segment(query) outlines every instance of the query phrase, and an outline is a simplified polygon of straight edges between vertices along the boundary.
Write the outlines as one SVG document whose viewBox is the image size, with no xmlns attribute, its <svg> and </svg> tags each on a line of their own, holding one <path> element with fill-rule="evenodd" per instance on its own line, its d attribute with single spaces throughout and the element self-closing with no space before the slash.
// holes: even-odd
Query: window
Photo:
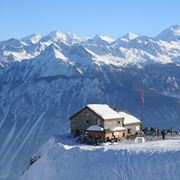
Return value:
<svg viewBox="0 0 180 180">
<path fill-rule="evenodd" d="M 96 123 L 98 125 L 100 125 L 100 120 L 97 120 Z"/>
<path fill-rule="evenodd" d="M 118 121 L 118 124 L 120 124 L 120 121 Z"/>
<path fill-rule="evenodd" d="M 89 121 L 87 120 L 86 119 L 86 124 L 89 125 Z"/>
<path fill-rule="evenodd" d="M 131 135 L 131 129 L 127 129 L 129 135 L 130 133 Z"/>
</svg>

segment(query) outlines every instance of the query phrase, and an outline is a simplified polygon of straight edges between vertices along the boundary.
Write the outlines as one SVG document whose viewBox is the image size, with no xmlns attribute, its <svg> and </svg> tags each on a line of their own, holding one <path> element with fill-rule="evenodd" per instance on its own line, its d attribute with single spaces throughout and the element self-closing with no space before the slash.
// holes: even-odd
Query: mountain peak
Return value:
<svg viewBox="0 0 180 180">
<path fill-rule="evenodd" d="M 174 25 L 170 27 L 161 32 L 157 37 L 159 39 L 165 40 L 168 41 L 176 40 L 180 40 L 180 25 Z"/>
<path fill-rule="evenodd" d="M 122 38 L 126 39 L 131 40 L 137 39 L 139 36 L 139 35 L 132 33 L 128 32 L 130 33 L 125 34 Z"/>
<path fill-rule="evenodd" d="M 94 37 L 100 39 L 109 43 L 111 43 L 115 40 L 107 36 L 103 35 L 97 35 Z"/>
<path fill-rule="evenodd" d="M 27 43 L 31 43 L 34 44 L 38 42 L 39 42 L 39 40 L 43 37 L 41 35 L 36 33 L 34 33 L 30 34 L 30 35 L 23 38 L 21 40 Z"/>
<path fill-rule="evenodd" d="M 107 36 L 103 35 L 97 35 L 93 38 L 88 40 L 88 43 L 100 45 L 102 44 L 107 45 L 111 44 L 114 40 L 111 38 Z"/>
<path fill-rule="evenodd" d="M 86 38 L 79 36 L 78 36 L 75 34 L 70 32 L 64 33 L 57 31 L 53 31 L 51 32 L 50 32 L 48 36 L 53 40 L 57 41 L 59 40 L 67 44 L 71 44 L 80 43 L 86 40 Z"/>
<path fill-rule="evenodd" d="M 57 31 L 53 31 L 51 32 L 47 35 L 54 39 L 60 39 L 65 41 L 66 39 L 66 35 L 64 33 Z"/>
<path fill-rule="evenodd" d="M 173 29 L 178 30 L 176 29 L 180 30 L 180 24 L 178 25 L 174 25 L 169 28 Z"/>
</svg>

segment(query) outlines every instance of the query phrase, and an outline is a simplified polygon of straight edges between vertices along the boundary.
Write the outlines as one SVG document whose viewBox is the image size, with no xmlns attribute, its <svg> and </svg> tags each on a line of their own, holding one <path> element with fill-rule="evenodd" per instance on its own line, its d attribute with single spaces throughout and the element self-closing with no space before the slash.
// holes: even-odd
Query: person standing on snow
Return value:
<svg viewBox="0 0 180 180">
<path fill-rule="evenodd" d="M 161 132 L 163 140 L 165 140 L 165 131 L 163 129 Z"/>
</svg>

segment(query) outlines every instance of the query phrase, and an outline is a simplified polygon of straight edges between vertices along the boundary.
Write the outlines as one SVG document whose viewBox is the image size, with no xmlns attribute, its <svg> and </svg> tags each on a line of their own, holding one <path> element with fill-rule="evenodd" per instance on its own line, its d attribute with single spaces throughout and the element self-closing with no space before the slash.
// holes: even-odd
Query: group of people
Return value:
<svg viewBox="0 0 180 180">
<path fill-rule="evenodd" d="M 145 128 L 141 131 L 143 131 L 145 135 L 154 135 L 159 137 L 161 135 L 163 140 L 164 140 L 168 132 L 169 131 L 173 132 L 173 129 L 166 131 L 168 130 L 161 130 L 157 128 L 151 128 L 153 127 L 149 128 Z"/>
</svg>

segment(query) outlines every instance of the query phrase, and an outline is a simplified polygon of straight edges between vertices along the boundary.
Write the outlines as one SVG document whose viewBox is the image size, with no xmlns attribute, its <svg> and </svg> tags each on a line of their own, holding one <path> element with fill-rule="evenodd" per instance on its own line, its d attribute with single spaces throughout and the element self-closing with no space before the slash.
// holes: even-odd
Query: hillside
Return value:
<svg viewBox="0 0 180 180">
<path fill-rule="evenodd" d="M 106 180 L 111 179 L 118 180 L 120 179 L 127 180 L 131 179 L 136 180 L 142 179 L 153 180 L 163 179 L 166 180 L 170 179 L 175 180 L 179 180 L 180 163 L 179 159 L 180 153 L 180 145 L 179 147 L 180 140 L 170 140 L 141 143 L 140 144 L 129 141 L 124 142 L 120 142 L 113 145 L 102 145 L 97 147 L 84 145 L 74 145 L 60 142 L 58 143 L 53 143 L 53 139 L 51 139 L 40 149 L 39 154 L 41 154 L 41 158 L 39 159 L 31 166 L 29 168 L 22 176 L 21 180 L 37 180 L 41 179 L 46 180 L 52 179 L 54 180 L 65 179 L 65 180 L 78 179 L 92 180 L 93 179 L 97 180 L 101 179 Z"/>
<path fill-rule="evenodd" d="M 84 106 L 89 103 L 105 103 L 120 110 L 127 110 L 141 119 L 141 111 L 140 92 L 143 87 L 145 94 L 144 114 L 143 121 L 144 126 L 150 126 L 162 128 L 171 128 L 180 129 L 180 55 L 179 26 L 172 26 L 161 33 L 156 37 L 148 37 L 137 35 L 130 33 L 115 40 L 106 36 L 98 35 L 93 38 L 79 37 L 73 34 L 68 33 L 64 34 L 56 31 L 44 36 L 33 34 L 19 40 L 15 38 L 0 42 L 0 150 L 0 179 L 17 180 L 28 163 L 30 158 L 52 135 L 65 133 L 69 131 L 69 125 L 68 118 L 75 112 Z"/>
</svg>

